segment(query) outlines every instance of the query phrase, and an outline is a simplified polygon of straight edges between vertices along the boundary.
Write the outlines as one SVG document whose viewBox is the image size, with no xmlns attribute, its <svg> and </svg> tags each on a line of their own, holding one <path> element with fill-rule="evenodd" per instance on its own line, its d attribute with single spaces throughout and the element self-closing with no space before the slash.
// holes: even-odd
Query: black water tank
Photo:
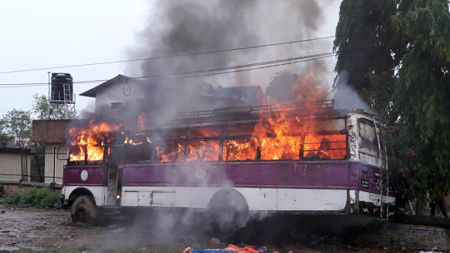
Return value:
<svg viewBox="0 0 450 253">
<path fill-rule="evenodd" d="M 51 102 L 57 103 L 60 102 L 60 103 L 69 102 L 67 103 L 73 102 L 73 80 L 70 74 L 66 73 L 52 73 L 51 80 L 51 99 L 50 97 Z"/>
</svg>

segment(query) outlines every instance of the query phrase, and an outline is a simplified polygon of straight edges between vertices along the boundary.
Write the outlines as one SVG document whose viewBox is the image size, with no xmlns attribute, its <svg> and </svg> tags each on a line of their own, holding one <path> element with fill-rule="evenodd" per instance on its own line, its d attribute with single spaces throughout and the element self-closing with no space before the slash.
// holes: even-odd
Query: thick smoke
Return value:
<svg viewBox="0 0 450 253">
<path fill-rule="evenodd" d="M 302 39 L 314 37 L 321 24 L 323 18 L 319 1 L 309 1 L 287 0 L 282 1 L 264 0 L 170 0 L 158 0 L 154 5 L 148 20 L 148 26 L 139 34 L 137 49 L 132 51 L 132 55 L 139 58 L 211 51 Z M 224 75 L 205 76 L 186 78 L 175 78 L 174 74 L 195 72 L 201 70 L 218 68 L 307 55 L 324 52 L 330 50 L 317 42 L 314 42 L 236 51 L 143 61 L 139 71 L 130 71 L 132 75 L 138 76 L 153 77 L 145 80 L 151 88 L 142 85 L 135 94 L 145 94 L 147 99 L 144 108 L 151 111 L 149 114 L 152 122 L 168 121 L 177 116 L 179 112 L 197 110 L 209 110 L 219 107 L 238 105 L 233 101 L 220 101 L 208 99 L 218 85 L 225 87 L 236 86 L 261 85 L 265 89 L 277 72 L 286 70 L 301 77 L 306 72 L 314 71 L 318 82 L 322 83 L 321 77 L 326 70 L 324 62 L 318 61 L 289 65 L 276 69 L 267 69 L 244 72 L 237 72 Z M 165 223 L 163 218 L 160 223 Z M 197 166 L 202 166 L 200 162 Z"/>
<path fill-rule="evenodd" d="M 356 91 L 348 84 L 348 73 L 344 71 L 337 76 L 336 81 L 330 94 L 330 98 L 333 98 L 335 101 L 334 107 L 339 110 L 344 110 L 349 111 L 361 109 L 363 110 L 370 111 L 370 107 L 367 103 L 363 101 Z"/>
<path fill-rule="evenodd" d="M 157 0 L 149 14 L 147 27 L 138 35 L 136 48 L 130 53 L 133 58 L 141 58 L 184 54 L 242 47 L 311 38 L 315 37 L 323 18 L 319 1 L 279 0 Z M 136 115 L 143 111 L 147 111 L 146 123 L 155 124 L 172 120 L 181 112 L 199 110 L 209 110 L 219 107 L 238 105 L 235 100 L 221 100 L 213 95 L 217 87 L 260 85 L 264 91 L 273 78 L 283 71 L 287 71 L 300 78 L 313 72 L 317 83 L 322 84 L 327 70 L 323 61 L 315 61 L 245 72 L 236 72 L 224 75 L 201 76 L 186 78 L 179 78 L 178 73 L 195 73 L 201 70 L 219 68 L 308 55 L 330 51 L 318 41 L 314 42 L 274 46 L 256 49 L 186 56 L 173 58 L 161 58 L 143 62 L 139 70 L 130 65 L 128 71 L 130 76 L 140 76 L 149 77 L 139 80 L 126 80 L 114 90 L 108 91 L 104 96 L 120 96 L 113 99 L 125 98 L 126 108 L 120 108 L 118 112 L 124 123 L 136 121 Z M 200 223 L 194 218 L 195 212 L 188 210 L 185 214 L 172 217 L 163 212 L 153 216 L 152 226 L 145 226 L 146 233 L 165 240 L 172 241 L 181 239 L 175 232 L 181 223 L 187 227 L 186 236 Z M 227 192 L 217 198 L 219 203 L 234 203 L 242 209 L 238 197 L 231 200 Z M 142 214 L 137 217 L 137 225 L 149 219 L 147 215 Z M 221 187 L 232 186 L 224 174 Z M 200 162 L 195 165 L 200 168 L 209 164 Z M 306 94 L 299 94 L 292 97 L 304 96 Z M 205 229 L 201 223 L 199 230 Z M 217 220 L 226 220 L 225 216 Z M 246 224 L 237 224 L 238 228 Z M 224 208 L 218 204 L 217 209 Z M 131 230 L 130 235 L 137 233 Z"/>
<path fill-rule="evenodd" d="M 323 20 L 319 1 L 309 1 L 287 0 L 282 1 L 262 0 L 212 0 L 208 1 L 196 0 L 182 0 L 166 1 L 160 0 L 155 3 L 148 19 L 148 26 L 137 36 L 138 44 L 131 54 L 139 58 L 219 50 L 278 42 L 289 41 L 314 37 Z M 139 71 L 128 69 L 132 76 L 153 77 L 145 80 L 151 88 L 145 87 L 138 89 L 137 94 L 144 94 L 147 99 L 144 107 L 155 117 L 152 121 L 167 121 L 176 116 L 180 111 L 209 110 L 219 107 L 238 105 L 234 100 L 220 100 L 210 101 L 211 93 L 219 85 L 224 87 L 237 86 L 260 85 L 263 90 L 278 71 L 286 70 L 301 75 L 306 68 L 314 69 L 319 77 L 324 76 L 325 65 L 322 61 L 294 64 L 272 69 L 266 69 L 218 75 L 185 78 L 173 77 L 180 73 L 191 73 L 201 70 L 218 68 L 307 55 L 329 51 L 329 47 L 322 47 L 319 41 L 304 43 L 210 54 L 151 60 L 143 62 Z"/>
</svg>

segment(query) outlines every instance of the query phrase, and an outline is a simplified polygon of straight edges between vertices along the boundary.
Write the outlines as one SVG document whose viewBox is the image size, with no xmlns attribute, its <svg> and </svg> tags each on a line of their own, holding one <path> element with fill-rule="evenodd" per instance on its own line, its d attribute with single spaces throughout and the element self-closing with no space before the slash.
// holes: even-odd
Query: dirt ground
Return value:
<svg viewBox="0 0 450 253">
<path fill-rule="evenodd" d="M 146 252 L 181 253 L 186 247 L 199 248 L 224 248 L 229 242 L 220 242 L 216 239 L 212 239 L 200 228 L 190 228 L 183 227 L 182 220 L 175 223 L 167 223 L 163 226 L 150 228 L 145 222 L 139 221 L 135 222 L 124 220 L 110 222 L 106 225 L 93 227 L 76 226 L 71 223 L 69 211 L 63 210 L 19 209 L 7 208 L 0 206 L 0 252 L 33 252 L 37 251 L 44 252 Z M 371 248 L 366 245 L 357 246 L 340 242 L 340 238 L 323 236 L 309 238 L 308 242 L 302 241 L 307 239 L 292 239 L 278 244 L 268 241 L 260 241 L 255 244 L 257 247 L 266 246 L 270 249 L 277 250 L 282 253 L 290 251 L 296 252 L 387 252 L 385 248 Z"/>
</svg>

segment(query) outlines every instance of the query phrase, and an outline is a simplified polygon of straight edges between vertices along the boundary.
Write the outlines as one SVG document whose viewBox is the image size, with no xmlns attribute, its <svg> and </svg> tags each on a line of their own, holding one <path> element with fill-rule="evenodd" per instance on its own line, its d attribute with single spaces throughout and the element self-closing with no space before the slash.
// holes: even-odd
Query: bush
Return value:
<svg viewBox="0 0 450 253">
<path fill-rule="evenodd" d="M 3 184 L 0 184 L 0 196 L 1 198 L 4 194 L 4 188 Z"/>
<path fill-rule="evenodd" d="M 4 203 L 8 205 L 14 205 L 22 207 L 29 207 L 50 208 L 60 208 L 60 203 L 59 192 L 55 191 L 48 188 L 34 188 L 14 196 L 4 198 Z"/>
</svg>

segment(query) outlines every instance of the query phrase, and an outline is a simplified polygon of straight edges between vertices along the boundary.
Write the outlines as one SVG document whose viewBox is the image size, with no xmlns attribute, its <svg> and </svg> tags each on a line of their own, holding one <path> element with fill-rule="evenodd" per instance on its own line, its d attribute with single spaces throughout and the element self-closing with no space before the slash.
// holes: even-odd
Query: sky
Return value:
<svg viewBox="0 0 450 253">
<path fill-rule="evenodd" d="M 39 0 L 1 0 L 0 5 L 0 30 L 2 34 L 2 39 L 0 45 L 0 72 L 56 66 L 61 66 L 130 59 L 133 51 L 136 47 L 138 35 L 145 27 L 155 8 L 153 1 L 137 0 Z M 139 64 L 121 64 L 113 64 L 53 69 L 49 68 L 40 70 L 11 73 L 0 73 L 0 116 L 15 108 L 26 110 L 32 109 L 33 94 L 48 95 L 48 85 L 43 84 L 18 87 L 5 86 L 4 84 L 43 83 L 48 82 L 48 72 L 59 72 L 70 73 L 74 80 L 74 92 L 76 96 L 76 110 L 80 111 L 93 108 L 94 99 L 79 96 L 79 94 L 101 83 L 100 82 L 84 83 L 76 83 L 77 81 L 110 79 L 118 74 L 128 74 L 139 73 L 132 68 L 139 68 Z M 324 12 L 324 21 L 315 37 L 322 37 L 334 35 L 339 9 L 340 1 L 325 0 L 321 6 Z M 334 75 L 332 71 L 335 60 L 331 58 L 328 62 L 330 72 L 327 78 L 331 84 Z M 332 40 L 328 40 L 330 51 L 332 47 Z"/>
</svg>

